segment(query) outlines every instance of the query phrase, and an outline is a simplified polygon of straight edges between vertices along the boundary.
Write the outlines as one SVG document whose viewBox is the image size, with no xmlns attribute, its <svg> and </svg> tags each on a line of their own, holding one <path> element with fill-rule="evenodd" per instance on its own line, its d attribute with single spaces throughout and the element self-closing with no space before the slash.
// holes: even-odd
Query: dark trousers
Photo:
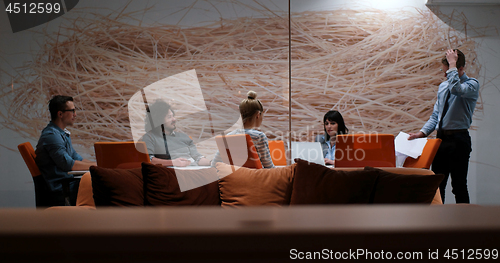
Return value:
<svg viewBox="0 0 500 263">
<path fill-rule="evenodd" d="M 67 205 L 75 206 L 77 197 L 80 180 L 76 179 L 70 179 L 63 183 L 62 184 L 62 189 L 61 191 L 57 191 L 51 192 L 51 202 L 50 206 L 69 206 Z"/>
<path fill-rule="evenodd" d="M 432 164 L 432 171 L 436 174 L 442 174 L 445 176 L 439 187 L 441 196 L 443 203 L 445 202 L 445 190 L 448 179 L 451 175 L 452 192 L 455 196 L 456 203 L 470 203 L 469 195 L 467 185 L 467 177 L 470 154 L 472 150 L 471 145 L 471 139 L 468 131 L 446 134 L 438 132 L 438 138 L 442 139 L 442 142 L 437 152 Z"/>
</svg>

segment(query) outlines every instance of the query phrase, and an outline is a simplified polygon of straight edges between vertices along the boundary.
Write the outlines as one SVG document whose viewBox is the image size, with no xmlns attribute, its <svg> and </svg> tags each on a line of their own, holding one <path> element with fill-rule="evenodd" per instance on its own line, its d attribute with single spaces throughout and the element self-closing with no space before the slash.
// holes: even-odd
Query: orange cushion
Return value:
<svg viewBox="0 0 500 263">
<path fill-rule="evenodd" d="M 290 166 L 270 169 L 255 169 L 233 166 L 223 163 L 217 163 L 216 166 L 219 179 L 219 185 L 220 197 L 222 202 L 221 207 L 251 206 L 266 205 L 280 206 L 289 204 L 291 195 L 293 174 L 295 169 L 295 164 Z"/>
<path fill-rule="evenodd" d="M 90 172 L 86 172 L 82 177 L 80 181 L 77 197 L 76 204 L 76 206 L 91 207 L 95 208 L 95 205 L 93 197 L 92 186 L 91 176 Z"/>
</svg>

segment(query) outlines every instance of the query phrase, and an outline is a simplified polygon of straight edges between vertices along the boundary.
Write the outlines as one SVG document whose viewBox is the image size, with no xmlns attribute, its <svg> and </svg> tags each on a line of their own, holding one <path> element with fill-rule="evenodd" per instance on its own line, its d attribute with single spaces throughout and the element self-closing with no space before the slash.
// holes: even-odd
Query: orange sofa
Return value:
<svg viewBox="0 0 500 263">
<path fill-rule="evenodd" d="M 435 175 L 431 170 L 412 168 L 329 168 L 299 160 L 291 166 L 269 169 L 253 169 L 230 166 L 219 162 L 216 167 L 197 170 L 179 170 L 143 163 L 142 168 L 126 169 L 112 169 L 93 167 L 81 179 L 77 202 L 77 207 L 92 209 L 111 206 L 168 206 L 189 205 L 202 206 L 206 205 L 228 207 L 253 206 L 279 206 L 335 204 L 393 204 L 398 203 L 442 204 L 438 187 L 443 175 Z M 196 188 L 181 192 L 179 185 L 202 182 L 203 180 L 212 182 Z"/>
</svg>

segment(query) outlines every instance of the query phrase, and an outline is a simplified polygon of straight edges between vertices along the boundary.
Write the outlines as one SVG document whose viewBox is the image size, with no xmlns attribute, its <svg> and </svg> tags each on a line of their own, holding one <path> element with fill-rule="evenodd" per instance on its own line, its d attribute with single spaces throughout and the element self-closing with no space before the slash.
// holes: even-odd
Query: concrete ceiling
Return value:
<svg viewBox="0 0 500 263">
<path fill-rule="evenodd" d="M 500 38 L 500 0 L 488 0 L 475 1 L 465 0 L 429 0 L 426 5 L 434 13 L 444 22 L 455 29 L 464 33 L 471 37 L 479 37 Z"/>
</svg>

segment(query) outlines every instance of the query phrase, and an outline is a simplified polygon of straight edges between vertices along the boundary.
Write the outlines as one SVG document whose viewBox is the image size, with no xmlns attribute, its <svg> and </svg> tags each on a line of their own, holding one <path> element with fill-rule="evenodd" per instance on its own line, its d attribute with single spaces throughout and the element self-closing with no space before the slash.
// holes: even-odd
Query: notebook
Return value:
<svg viewBox="0 0 500 263">
<path fill-rule="evenodd" d="M 291 142 L 291 150 L 292 160 L 295 160 L 295 158 L 299 158 L 316 164 L 325 165 L 323 153 L 322 148 L 320 142 Z"/>
</svg>

